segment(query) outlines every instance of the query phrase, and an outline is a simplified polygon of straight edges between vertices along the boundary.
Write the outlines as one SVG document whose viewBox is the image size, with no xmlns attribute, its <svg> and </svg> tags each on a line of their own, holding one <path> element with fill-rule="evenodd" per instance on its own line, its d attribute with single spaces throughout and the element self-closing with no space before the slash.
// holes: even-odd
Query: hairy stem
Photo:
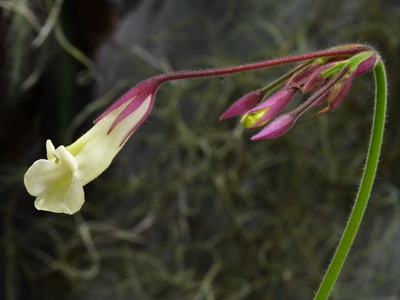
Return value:
<svg viewBox="0 0 400 300">
<path fill-rule="evenodd" d="M 338 247 L 314 299 L 319 300 L 327 299 L 337 279 L 352 245 L 359 227 L 366 208 L 376 174 L 383 137 L 386 110 L 387 94 L 387 86 L 385 69 L 380 56 L 374 69 L 376 89 L 375 94 L 375 105 L 372 132 L 368 151 L 366 163 L 358 192 L 353 209 Z"/>
<path fill-rule="evenodd" d="M 207 77 L 222 76 L 242 72 L 264 68 L 311 59 L 323 57 L 336 56 L 343 56 L 352 55 L 372 49 L 368 46 L 362 45 L 354 45 L 353 47 L 318 51 L 305 54 L 296 55 L 269 60 L 228 67 L 215 68 L 211 69 L 199 70 L 179 71 L 161 74 L 152 79 L 157 80 L 162 83 L 167 81 L 183 79 Z"/>
</svg>

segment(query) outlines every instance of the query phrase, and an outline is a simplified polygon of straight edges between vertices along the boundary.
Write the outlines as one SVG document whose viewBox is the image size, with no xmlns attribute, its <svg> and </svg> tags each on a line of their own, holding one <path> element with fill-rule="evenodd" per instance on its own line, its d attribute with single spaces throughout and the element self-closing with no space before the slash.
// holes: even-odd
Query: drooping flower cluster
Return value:
<svg viewBox="0 0 400 300">
<path fill-rule="evenodd" d="M 83 186 L 97 177 L 106 169 L 131 135 L 144 121 L 150 113 L 154 103 L 155 94 L 162 83 L 173 80 L 219 76 L 269 67 L 275 65 L 303 61 L 296 68 L 271 85 L 260 90 L 251 92 L 237 101 L 219 119 L 242 115 L 242 124 L 250 129 L 266 125 L 259 133 L 251 138 L 255 140 L 277 137 L 291 128 L 300 115 L 311 108 L 320 105 L 325 101 L 329 104 L 315 115 L 324 113 L 338 106 L 350 89 L 354 78 L 373 69 L 378 59 L 377 54 L 370 47 L 363 45 L 351 44 L 317 52 L 229 67 L 201 70 L 178 71 L 158 75 L 139 84 L 122 96 L 94 121 L 95 125 L 84 135 L 71 145 L 66 147 L 62 146 L 55 148 L 50 140 L 46 141 L 47 159 L 39 159 L 27 171 L 24 178 L 25 187 L 30 194 L 36 197 L 35 204 L 36 209 L 60 213 L 72 214 L 79 211 L 84 202 Z M 293 98 L 297 92 L 307 93 L 314 92 L 309 99 L 294 111 L 276 117 Z M 284 82 L 283 88 L 265 100 L 264 99 L 268 92 Z"/>
<path fill-rule="evenodd" d="M 320 105 L 326 101 L 327 105 L 324 109 L 320 110 L 314 117 L 331 110 L 337 107 L 342 101 L 350 89 L 355 77 L 359 76 L 373 69 L 377 61 L 377 54 L 373 51 L 365 51 L 358 54 L 347 57 L 327 57 L 312 59 L 303 64 L 292 71 L 292 75 L 285 83 L 283 88 L 265 100 L 265 93 L 271 89 L 269 87 L 259 90 L 251 92 L 240 99 L 231 106 L 225 113 L 221 115 L 220 120 L 236 116 L 242 115 L 241 123 L 248 128 L 255 128 L 266 125 L 260 132 L 251 138 L 253 140 L 272 138 L 278 137 L 288 131 L 302 114 L 312 108 Z M 314 92 L 307 101 L 293 111 L 276 117 L 286 106 L 298 92 L 305 93 L 310 92 Z"/>
</svg>

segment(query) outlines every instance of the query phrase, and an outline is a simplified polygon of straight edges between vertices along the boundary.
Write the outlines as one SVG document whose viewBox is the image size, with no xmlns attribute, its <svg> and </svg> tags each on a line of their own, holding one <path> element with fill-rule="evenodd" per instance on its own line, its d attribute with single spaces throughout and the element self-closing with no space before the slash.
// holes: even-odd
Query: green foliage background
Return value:
<svg viewBox="0 0 400 300">
<path fill-rule="evenodd" d="M 361 230 L 331 299 L 393 299 L 400 291 L 398 286 L 400 234 L 399 169 L 399 5 L 394 1 L 353 0 L 315 1 L 298 0 L 274 1 L 198 1 L 191 4 L 176 0 L 172 17 L 166 19 L 165 27 L 146 36 L 146 43 L 139 45 L 113 45 L 113 50 L 123 56 L 136 75 L 111 80 L 111 88 L 104 89 L 100 74 L 93 70 L 92 61 L 75 54 L 71 44 L 88 57 L 93 57 L 93 52 L 81 35 L 74 10 L 65 4 L 45 42 L 35 49 L 30 46 L 37 33 L 23 10 L 10 8 L 1 2 L 4 51 L 1 62 L 1 143 L 0 186 L 2 225 L 0 245 L 2 281 L 0 287 L 5 299 L 310 299 L 318 286 L 347 219 L 362 171 L 371 123 L 374 87 L 372 74 L 358 78 L 342 105 L 336 110 L 311 121 L 312 112 L 304 116 L 291 131 L 278 139 L 250 142 L 252 131 L 242 128 L 237 119 L 218 122 L 218 116 L 232 103 L 246 93 L 263 86 L 290 68 L 282 67 L 214 79 L 183 81 L 163 86 L 157 96 L 155 108 L 147 122 L 136 132 L 108 170 L 85 188 L 86 202 L 81 212 L 73 216 L 34 211 L 33 200 L 23 188 L 23 174 L 34 160 L 45 156 L 44 139 L 51 138 L 55 144 L 68 143 L 88 129 L 95 116 L 130 85 L 165 70 L 229 65 L 304 52 L 350 42 L 366 43 L 377 48 L 388 65 L 389 97 L 388 121 L 379 173 Z M 16 1 L 43 24 L 52 5 L 51 1 L 38 2 Z M 137 48 L 151 52 L 152 45 L 163 45 L 165 53 L 152 53 L 151 61 L 139 53 Z M 56 31 L 58 25 L 69 44 L 65 44 Z M 293 105 L 298 105 L 304 98 L 298 97 Z"/>
</svg>

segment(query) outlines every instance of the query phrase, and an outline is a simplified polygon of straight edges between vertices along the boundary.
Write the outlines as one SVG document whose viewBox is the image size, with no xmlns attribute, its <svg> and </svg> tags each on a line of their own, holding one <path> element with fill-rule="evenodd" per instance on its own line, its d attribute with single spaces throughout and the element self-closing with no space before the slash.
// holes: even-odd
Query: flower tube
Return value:
<svg viewBox="0 0 400 300">
<path fill-rule="evenodd" d="M 129 137 L 141 124 L 149 114 L 153 105 L 155 94 L 159 84 L 151 81 L 145 81 L 126 93 L 95 121 L 95 125 L 85 134 L 68 147 L 60 146 L 56 149 L 50 140 L 46 141 L 47 159 L 39 159 L 29 168 L 24 177 L 24 184 L 30 195 L 36 196 L 35 205 L 36 209 L 60 213 L 73 214 L 80 210 L 84 202 L 84 195 L 83 186 L 99 176 L 111 163 L 114 158 L 121 149 Z"/>
</svg>

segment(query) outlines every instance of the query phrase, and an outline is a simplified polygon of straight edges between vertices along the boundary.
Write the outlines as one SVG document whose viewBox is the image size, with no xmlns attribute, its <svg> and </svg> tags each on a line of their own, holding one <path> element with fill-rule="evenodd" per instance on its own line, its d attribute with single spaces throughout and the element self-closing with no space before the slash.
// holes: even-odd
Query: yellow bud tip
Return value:
<svg viewBox="0 0 400 300">
<path fill-rule="evenodd" d="M 262 109 L 248 113 L 243 116 L 241 120 L 241 123 L 244 127 L 249 128 L 254 128 L 254 126 L 267 112 L 270 108 L 271 107 L 267 107 L 267 108 Z M 257 124 L 257 127 L 265 124 L 270 120 L 268 119 L 259 124 Z"/>
</svg>

